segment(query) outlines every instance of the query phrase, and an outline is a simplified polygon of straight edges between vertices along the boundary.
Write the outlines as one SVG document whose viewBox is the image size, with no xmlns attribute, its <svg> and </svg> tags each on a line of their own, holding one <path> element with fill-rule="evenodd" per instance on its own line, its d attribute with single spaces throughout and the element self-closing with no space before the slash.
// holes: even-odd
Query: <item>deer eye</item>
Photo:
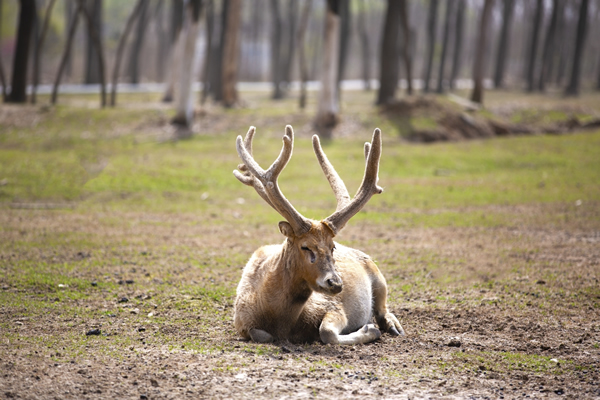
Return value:
<svg viewBox="0 0 600 400">
<path fill-rule="evenodd" d="M 305 246 L 301 246 L 301 249 L 308 252 L 310 256 L 310 262 L 313 263 L 315 262 L 316 257 L 313 251 L 309 249 L 309 248 Z"/>
</svg>

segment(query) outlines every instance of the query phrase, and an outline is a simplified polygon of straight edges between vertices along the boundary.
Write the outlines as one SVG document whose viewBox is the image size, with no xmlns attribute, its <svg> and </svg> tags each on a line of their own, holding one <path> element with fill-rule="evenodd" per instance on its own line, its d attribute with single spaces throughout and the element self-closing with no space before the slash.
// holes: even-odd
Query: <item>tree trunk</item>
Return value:
<svg viewBox="0 0 600 400">
<path fill-rule="evenodd" d="M 65 20 L 64 22 L 66 38 L 65 36 L 65 42 L 68 41 L 69 29 L 67 27 L 71 26 L 73 18 L 76 18 L 76 14 L 74 12 L 74 2 L 69 0 L 65 2 L 64 10 L 65 12 L 64 16 Z M 67 77 L 71 77 L 72 73 L 72 60 L 70 51 L 64 68 L 64 72 Z"/>
<path fill-rule="evenodd" d="M 66 67 L 67 63 L 70 58 L 70 54 L 72 46 L 73 39 L 77 28 L 81 6 L 81 2 L 77 2 L 76 9 L 70 21 L 70 26 L 69 26 L 67 39 L 61 60 L 56 77 L 54 83 L 51 96 L 51 103 L 54 104 L 57 102 L 58 90 L 63 73 Z"/>
<path fill-rule="evenodd" d="M 116 94 L 118 81 L 119 71 L 123 53 L 127 39 L 129 35 L 134 23 L 142 9 L 146 0 L 138 0 L 125 25 L 124 30 L 119 39 L 115 60 L 112 77 L 111 94 L 110 105 L 114 107 L 116 104 Z"/>
<path fill-rule="evenodd" d="M 196 56 L 196 44 L 198 36 L 200 22 L 201 0 L 190 0 L 187 4 L 187 22 L 182 34 L 184 37 L 184 48 L 183 57 L 181 62 L 180 83 L 176 98 L 176 113 L 171 122 L 181 128 L 178 132 L 178 138 L 190 137 L 193 122 L 194 98 L 192 91 L 193 80 L 196 75 L 195 70 L 197 57 Z"/>
<path fill-rule="evenodd" d="M 50 1 L 47 7 L 39 39 L 38 40 L 36 50 L 35 48 L 36 55 L 34 58 L 34 66 L 32 92 L 30 102 L 35 105 L 37 98 L 36 93 L 39 82 L 40 66 L 40 61 L 43 45 L 47 31 L 51 14 L 56 0 L 50 0 Z"/>
<path fill-rule="evenodd" d="M 402 24 L 404 44 L 403 45 L 403 57 L 405 64 L 407 84 L 407 92 L 410 96 L 413 92 L 412 81 L 412 52 L 411 50 L 412 46 L 411 31 L 408 20 L 407 0 L 401 0 L 400 3 L 400 7 L 399 11 L 401 24 Z"/>
<path fill-rule="evenodd" d="M 446 0 L 446 12 L 444 24 L 444 29 L 442 45 L 442 51 L 441 55 L 438 75 L 437 88 L 437 93 L 442 94 L 444 91 L 444 80 L 445 64 L 446 56 L 448 51 L 449 43 L 449 37 L 451 33 L 451 25 L 452 13 L 454 5 L 454 1 L 450 0 Z"/>
<path fill-rule="evenodd" d="M 494 87 L 499 88 L 503 87 L 503 84 L 505 68 L 508 57 L 508 49 L 510 42 L 510 36 L 512 23 L 514 12 L 514 0 L 503 0 L 503 16 L 502 25 L 496 60 L 494 76 Z"/>
<path fill-rule="evenodd" d="M 455 31 L 454 37 L 455 35 L 453 54 L 453 60 L 451 76 L 450 81 L 450 87 L 452 91 L 455 88 L 461 66 L 462 49 L 464 26 L 465 0 L 458 0 L 458 4 L 456 12 L 456 17 L 454 29 Z"/>
<path fill-rule="evenodd" d="M 583 51 L 586 39 L 587 29 L 588 0 L 582 0 L 580 5 L 578 22 L 577 27 L 577 32 L 573 62 L 569 84 L 565 91 L 565 95 L 570 96 L 578 96 L 580 83 L 581 66 L 583 55 Z"/>
<path fill-rule="evenodd" d="M 0 83 L 2 86 L 2 97 L 3 101 L 6 101 L 7 95 L 7 83 L 3 65 L 2 57 L 2 53 L 0 50 Z M 0 43 L 1 43 L 2 21 L 2 12 L 3 0 L 0 0 Z"/>
<path fill-rule="evenodd" d="M 214 43 L 213 50 L 214 57 L 213 58 L 213 65 L 211 69 L 211 89 L 215 102 L 223 102 L 223 62 L 224 64 L 223 55 L 224 53 L 223 48 L 226 40 L 227 30 L 228 10 L 230 6 L 229 0 L 223 0 L 218 31 L 218 40 Z"/>
<path fill-rule="evenodd" d="M 397 0 L 388 0 L 387 5 L 380 58 L 380 84 L 377 101 L 378 105 L 386 104 L 394 100 L 396 88 L 397 88 L 399 69 L 398 44 L 400 21 L 400 12 L 401 2 Z"/>
<path fill-rule="evenodd" d="M 312 5 L 312 0 L 306 0 L 305 5 L 303 9 L 301 18 L 299 23 L 297 44 L 298 52 L 300 76 L 300 90 L 299 105 L 300 109 L 304 109 L 306 104 L 306 86 L 308 79 L 308 64 L 306 59 L 305 44 L 305 39 L 308 22 Z"/>
<path fill-rule="evenodd" d="M 20 0 L 20 6 L 19 19 L 15 55 L 13 61 L 13 70 L 12 75 L 11 90 L 6 99 L 7 102 L 20 103 L 25 103 L 27 99 L 26 92 L 28 64 L 29 58 L 31 38 L 34 20 L 36 17 L 36 7 L 35 0 Z"/>
<path fill-rule="evenodd" d="M 163 93 L 162 102 L 173 102 L 175 86 L 180 68 L 180 63 L 182 55 L 183 43 L 182 29 L 184 9 L 183 0 L 172 0 L 171 11 L 171 22 L 170 29 L 171 47 L 169 51 L 169 58 L 168 73 L 165 88 L 165 92 Z"/>
<path fill-rule="evenodd" d="M 281 47 L 282 37 L 282 21 L 279 8 L 279 0 L 271 0 L 272 25 L 273 29 L 271 33 L 271 74 L 273 85 L 273 90 L 272 99 L 279 99 L 283 98 L 282 81 L 283 69 L 282 71 L 281 55 L 282 45 Z"/>
<path fill-rule="evenodd" d="M 292 70 L 296 44 L 296 16 L 298 13 L 296 0 L 289 0 L 288 5 L 288 12 L 287 21 L 288 25 L 287 46 L 285 57 L 284 58 L 283 79 L 287 90 L 292 80 Z"/>
<path fill-rule="evenodd" d="M 156 33 L 157 35 L 156 40 L 158 44 L 156 63 L 156 82 L 163 82 L 165 75 L 165 61 L 168 51 L 168 43 L 166 31 L 164 24 L 164 2 L 158 0 L 154 14 L 156 25 Z"/>
<path fill-rule="evenodd" d="M 361 1 L 358 2 L 359 8 L 357 15 L 358 19 L 358 29 L 360 40 L 362 55 L 362 63 L 361 67 L 362 77 L 364 84 L 364 89 L 368 91 L 371 90 L 370 79 L 371 75 L 370 71 L 371 57 L 369 45 L 369 36 L 367 30 L 365 18 L 366 19 L 365 13 L 367 13 L 366 2 Z"/>
<path fill-rule="evenodd" d="M 86 36 L 86 46 L 85 69 L 85 84 L 95 84 L 100 83 L 100 54 L 99 56 L 100 49 L 96 49 L 95 40 L 91 37 L 88 28 L 88 33 Z M 86 0 L 86 10 L 91 17 L 96 30 L 100 33 L 102 28 L 102 0 Z"/>
<path fill-rule="evenodd" d="M 554 57 L 556 30 L 560 11 L 559 0 L 553 0 L 551 21 L 548 27 L 543 49 L 542 62 L 538 84 L 538 89 L 541 91 L 545 91 L 545 86 L 550 74 L 551 69 L 552 71 L 552 62 Z"/>
<path fill-rule="evenodd" d="M 131 49 L 129 63 L 129 79 L 132 84 L 137 85 L 140 80 L 139 74 L 140 70 L 139 64 L 140 56 L 145 36 L 145 31 L 148 24 L 148 17 L 147 19 L 149 4 L 149 0 L 142 0 L 141 8 L 137 17 L 137 26 L 135 38 Z"/>
<path fill-rule="evenodd" d="M 484 7 L 482 11 L 476 44 L 476 50 L 474 62 L 473 73 L 474 88 L 471 97 L 471 101 L 482 104 L 483 102 L 483 82 L 485 66 L 485 54 L 489 24 L 490 19 L 493 6 L 493 0 L 485 0 Z"/>
<path fill-rule="evenodd" d="M 533 92 L 535 87 L 535 78 L 538 43 L 539 32 L 541 27 L 543 17 L 544 7 L 543 0 L 537 0 L 535 16 L 532 32 L 528 55 L 527 80 L 527 92 Z"/>
<path fill-rule="evenodd" d="M 97 65 L 100 85 L 101 107 L 106 106 L 106 88 L 103 49 L 100 26 L 96 25 L 99 17 L 93 16 L 85 6 L 84 4 L 84 0 L 76 0 L 81 4 L 80 11 L 86 20 L 88 28 L 88 35 L 91 39 L 94 46 L 98 61 Z M 94 0 L 100 2 L 101 5 L 101 0 Z"/>
<path fill-rule="evenodd" d="M 206 51 L 203 70 L 201 100 L 200 98 L 201 104 L 204 104 L 210 92 L 210 72 L 214 56 L 213 45 L 214 19 L 214 7 L 213 0 L 207 0 L 205 8 L 206 18 Z"/>
<path fill-rule="evenodd" d="M 341 82 L 344 78 L 348 54 L 349 45 L 351 33 L 351 17 L 350 0 L 338 0 L 339 7 L 340 25 L 340 34 L 339 55 L 337 76 L 336 89 L 338 97 L 338 102 L 340 101 L 341 91 Z"/>
<path fill-rule="evenodd" d="M 226 107 L 233 107 L 238 101 L 238 93 L 236 89 L 237 77 L 241 23 L 241 11 L 242 5 L 241 0 L 225 0 L 229 3 L 227 13 L 227 31 L 223 45 L 223 68 L 222 77 L 223 105 Z"/>
<path fill-rule="evenodd" d="M 432 70 L 436 37 L 437 19 L 438 0 L 430 0 L 427 25 L 427 51 L 425 71 L 424 84 L 424 92 L 429 92 L 430 88 L 430 81 Z"/>
<path fill-rule="evenodd" d="M 333 130 L 338 122 L 339 105 L 337 92 L 337 77 L 339 57 L 340 25 L 339 5 L 337 1 L 333 0 L 327 0 L 327 10 L 325 18 L 325 30 L 321 76 L 321 89 L 319 94 L 318 109 L 317 115 L 314 124 L 316 131 L 325 139 L 331 139 Z"/>
</svg>

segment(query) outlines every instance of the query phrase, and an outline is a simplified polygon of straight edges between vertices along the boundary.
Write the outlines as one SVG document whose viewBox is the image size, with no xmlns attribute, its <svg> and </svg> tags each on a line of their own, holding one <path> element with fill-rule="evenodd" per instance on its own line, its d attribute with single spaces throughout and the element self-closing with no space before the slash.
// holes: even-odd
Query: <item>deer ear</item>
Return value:
<svg viewBox="0 0 600 400">
<path fill-rule="evenodd" d="M 295 236 L 294 232 L 291 225 L 288 222 L 284 221 L 280 221 L 278 225 L 279 227 L 280 232 L 290 240 L 292 241 Z"/>
</svg>

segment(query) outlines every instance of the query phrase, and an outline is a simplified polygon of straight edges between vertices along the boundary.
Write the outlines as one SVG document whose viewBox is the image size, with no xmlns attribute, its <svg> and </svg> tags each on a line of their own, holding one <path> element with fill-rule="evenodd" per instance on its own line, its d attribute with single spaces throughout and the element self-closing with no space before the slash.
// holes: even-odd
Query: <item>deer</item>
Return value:
<svg viewBox="0 0 600 400">
<path fill-rule="evenodd" d="M 236 138 L 237 153 L 243 162 L 232 172 L 240 182 L 254 188 L 261 198 L 284 218 L 277 226 L 285 238 L 282 244 L 266 245 L 255 251 L 243 269 L 241 279 L 237 287 L 234 309 L 234 325 L 242 340 L 264 343 L 283 341 L 295 343 L 308 343 L 320 340 L 325 344 L 351 345 L 368 343 L 379 339 L 383 332 L 396 336 L 406 334 L 397 318 L 387 308 L 387 285 L 384 277 L 373 260 L 363 252 L 335 242 L 334 238 L 352 217 L 362 209 L 372 196 L 384 191 L 377 183 L 382 144 L 380 129 L 375 129 L 371 142 L 365 143 L 364 152 L 366 164 L 363 180 L 354 198 L 350 198 L 347 188 L 323 151 L 317 134 L 312 137 L 313 150 L 337 200 L 336 212 L 321 221 L 309 219 L 300 214 L 279 189 L 278 178 L 292 156 L 294 134 L 291 126 L 287 124 L 283 138 L 283 146 L 278 157 L 267 170 L 262 169 L 253 157 L 252 141 L 257 128 L 251 126 L 244 139 L 241 135 Z M 373 324 L 373 316 L 378 326 Z"/>
</svg>

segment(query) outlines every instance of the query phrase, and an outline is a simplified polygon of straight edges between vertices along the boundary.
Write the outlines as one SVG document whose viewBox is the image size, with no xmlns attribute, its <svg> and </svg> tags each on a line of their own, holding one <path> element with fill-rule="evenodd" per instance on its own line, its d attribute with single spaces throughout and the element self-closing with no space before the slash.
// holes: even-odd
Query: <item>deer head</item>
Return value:
<svg viewBox="0 0 600 400">
<path fill-rule="evenodd" d="M 333 239 L 352 217 L 359 212 L 374 194 L 384 191 L 377 185 L 379 163 L 381 152 L 381 133 L 379 129 L 375 129 L 371 143 L 365 143 L 366 168 L 362 183 L 355 196 L 351 199 L 344 183 L 324 153 L 317 135 L 312 137 L 313 147 L 319 163 L 337 199 L 336 211 L 332 215 L 321 221 L 310 220 L 301 215 L 284 196 L 278 185 L 278 177 L 291 158 L 293 147 L 293 128 L 287 124 L 283 138 L 283 147 L 278 157 L 267 170 L 263 170 L 254 159 L 252 153 L 252 142 L 256 129 L 251 126 L 244 139 L 238 135 L 236 142 L 237 151 L 243 162 L 233 172 L 237 179 L 243 183 L 254 188 L 258 194 L 286 220 L 279 223 L 280 232 L 288 239 L 286 248 L 297 271 L 312 290 L 325 293 L 336 294 L 342 291 L 342 279 L 336 270 L 334 257 L 335 245 Z"/>
</svg>

